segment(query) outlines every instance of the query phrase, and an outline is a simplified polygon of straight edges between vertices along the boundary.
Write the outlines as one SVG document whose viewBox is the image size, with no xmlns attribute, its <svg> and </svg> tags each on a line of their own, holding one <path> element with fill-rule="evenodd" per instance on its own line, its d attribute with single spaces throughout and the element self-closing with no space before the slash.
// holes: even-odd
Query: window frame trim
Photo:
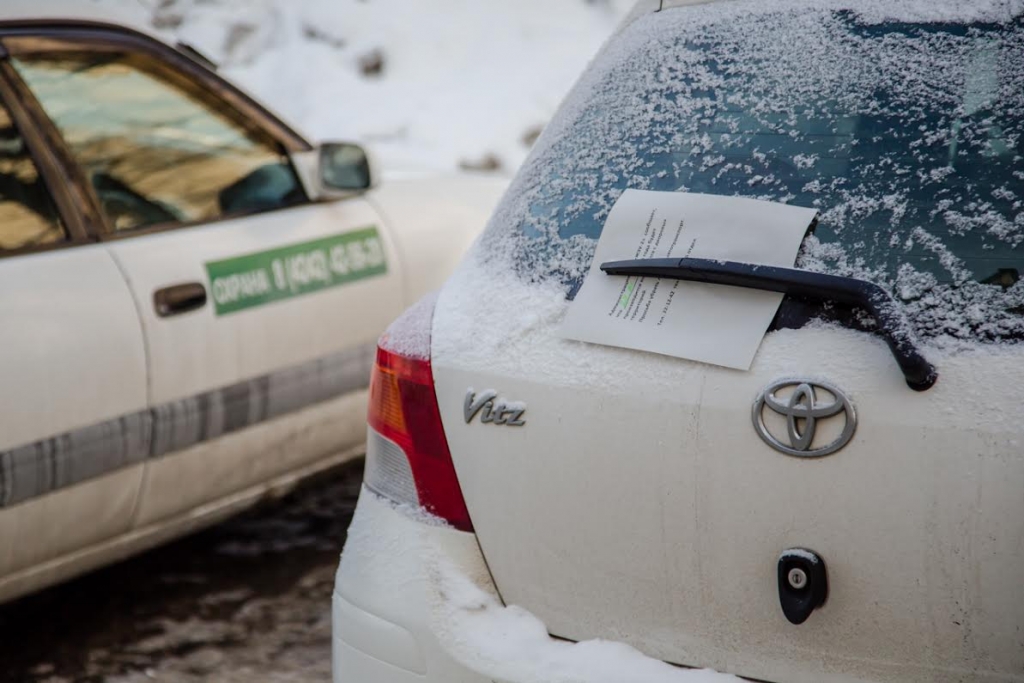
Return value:
<svg viewBox="0 0 1024 683">
<path fill-rule="evenodd" d="M 67 184 L 63 165 L 54 153 L 46 139 L 45 131 L 39 127 L 31 111 L 31 103 L 23 100 L 16 76 L 4 50 L 0 46 L 0 100 L 10 116 L 12 123 L 22 137 L 30 159 L 35 166 L 41 180 L 54 205 L 65 237 L 58 241 L 29 245 L 12 249 L 0 249 L 0 259 L 72 247 L 97 242 L 88 229 L 72 185 Z"/>
<path fill-rule="evenodd" d="M 59 246 L 67 246 L 132 238 L 169 231 L 214 225 L 220 222 L 321 203 L 309 196 L 306 202 L 263 211 L 226 213 L 210 219 L 164 223 L 117 231 L 109 222 L 103 212 L 97 196 L 59 130 L 7 57 L 42 51 L 29 47 L 12 49 L 7 40 L 13 38 L 36 39 L 47 44 L 47 50 L 67 51 L 134 52 L 153 58 L 198 88 L 221 100 L 239 114 L 239 118 L 281 146 L 287 156 L 316 149 L 311 143 L 261 104 L 202 63 L 171 46 L 127 27 L 96 22 L 70 21 L 47 23 L 32 21 L 0 22 L 0 73 L 12 82 L 10 88 L 24 104 L 26 114 L 44 142 L 44 148 L 53 156 L 61 180 L 74 187 L 83 200 L 83 205 L 71 207 L 85 233 L 81 241 L 65 241 Z M 302 186 L 301 177 L 290 158 L 289 164 Z"/>
</svg>

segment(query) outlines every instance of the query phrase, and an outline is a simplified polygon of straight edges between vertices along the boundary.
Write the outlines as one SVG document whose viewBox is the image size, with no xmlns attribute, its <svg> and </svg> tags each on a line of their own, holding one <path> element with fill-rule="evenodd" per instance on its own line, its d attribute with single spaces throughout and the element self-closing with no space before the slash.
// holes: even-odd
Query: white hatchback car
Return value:
<svg viewBox="0 0 1024 683">
<path fill-rule="evenodd" d="M 131 27 L 80 18 L 39 18 L 32 7 L 20 18 L 6 4 L 0 11 L 0 375 L 0 602 L 211 523 L 326 467 L 361 455 L 365 436 L 365 400 L 376 339 L 391 319 L 445 279 L 484 224 L 506 182 L 479 177 L 422 178 L 375 184 L 362 149 L 345 143 L 315 145 L 221 77 L 194 54 Z"/>
<path fill-rule="evenodd" d="M 1024 681 L 1024 285 L 1024 22 L 1019 2 L 898 2 L 874 0 L 682 2 L 644 0 L 589 66 L 513 182 L 481 239 L 439 293 L 407 312 L 380 341 L 371 395 L 365 484 L 339 568 L 334 599 L 334 664 L 337 683 L 714 680 L 718 675 L 667 666 L 702 667 L 777 683 Z M 768 289 L 785 295 L 748 371 L 562 338 L 559 328 L 586 273 L 610 209 L 626 188 L 739 196 L 816 208 L 820 214 L 792 269 L 683 257 L 606 266 L 622 281 L 653 290 L 654 275 L 683 298 L 696 287 Z"/>
</svg>

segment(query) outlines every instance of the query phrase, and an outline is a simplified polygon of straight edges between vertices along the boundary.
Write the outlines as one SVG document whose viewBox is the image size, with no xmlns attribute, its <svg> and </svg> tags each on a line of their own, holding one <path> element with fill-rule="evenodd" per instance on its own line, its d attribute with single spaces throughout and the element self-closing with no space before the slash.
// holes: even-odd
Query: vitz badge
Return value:
<svg viewBox="0 0 1024 683">
<path fill-rule="evenodd" d="M 470 387 L 466 394 L 464 404 L 464 415 L 467 425 L 480 413 L 480 423 L 513 426 L 525 426 L 525 421 L 522 417 L 526 409 L 525 403 L 518 401 L 510 401 L 498 398 L 497 392 L 489 389 L 477 393 Z"/>
</svg>

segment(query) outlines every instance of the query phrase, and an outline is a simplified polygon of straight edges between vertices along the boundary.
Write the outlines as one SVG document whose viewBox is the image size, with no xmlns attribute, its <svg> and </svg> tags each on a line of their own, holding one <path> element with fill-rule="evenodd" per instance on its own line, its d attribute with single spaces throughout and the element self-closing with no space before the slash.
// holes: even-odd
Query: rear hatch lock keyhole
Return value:
<svg viewBox="0 0 1024 683">
<path fill-rule="evenodd" d="M 813 551 L 797 548 L 784 550 L 778 560 L 778 586 L 781 608 L 787 619 L 794 624 L 803 624 L 814 610 L 824 604 L 828 593 L 827 571 L 824 561 Z"/>
</svg>

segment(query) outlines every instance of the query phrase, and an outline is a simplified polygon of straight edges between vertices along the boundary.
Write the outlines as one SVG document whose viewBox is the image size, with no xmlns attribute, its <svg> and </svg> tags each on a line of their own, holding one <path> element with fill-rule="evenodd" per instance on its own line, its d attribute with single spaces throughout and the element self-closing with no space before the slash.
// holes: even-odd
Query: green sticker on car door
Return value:
<svg viewBox="0 0 1024 683">
<path fill-rule="evenodd" d="M 217 261 L 207 262 L 206 267 L 216 314 L 223 315 L 256 306 L 317 291 L 386 273 L 387 265 L 383 247 L 376 227 L 372 226 L 328 237 Z"/>
</svg>

